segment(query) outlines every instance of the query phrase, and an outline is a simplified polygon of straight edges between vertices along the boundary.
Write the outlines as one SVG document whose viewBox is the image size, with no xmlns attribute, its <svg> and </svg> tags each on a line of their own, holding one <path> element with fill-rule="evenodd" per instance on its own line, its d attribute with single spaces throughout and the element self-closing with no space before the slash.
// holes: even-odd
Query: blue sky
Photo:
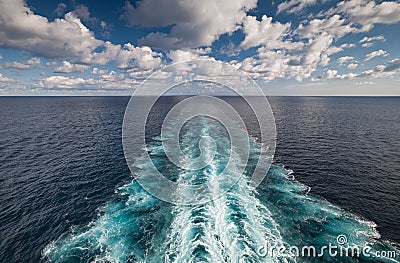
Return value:
<svg viewBox="0 0 400 263">
<path fill-rule="evenodd" d="M 151 73 L 172 63 L 197 58 L 207 58 L 228 63 L 252 76 L 268 95 L 400 95 L 400 22 L 400 1 L 352 0 L 348 1 L 326 0 L 288 0 L 284 1 L 230 0 L 211 0 L 195 1 L 187 0 L 89 1 L 0 0 L 0 95 L 129 95 Z"/>
</svg>

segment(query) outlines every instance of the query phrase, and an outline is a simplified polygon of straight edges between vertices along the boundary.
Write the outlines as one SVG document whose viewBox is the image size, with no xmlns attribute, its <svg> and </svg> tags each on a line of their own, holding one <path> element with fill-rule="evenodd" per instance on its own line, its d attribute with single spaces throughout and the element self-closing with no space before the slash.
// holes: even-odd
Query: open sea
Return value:
<svg viewBox="0 0 400 263">
<path fill-rule="evenodd" d="M 129 97 L 0 97 L 0 262 L 202 262 L 400 262 L 400 98 L 344 97 L 274 97 L 268 98 L 276 119 L 277 141 L 274 161 L 264 181 L 255 189 L 250 183 L 246 174 L 226 193 L 219 198 L 204 204 L 185 206 L 174 205 L 161 201 L 144 191 L 133 178 L 124 157 L 122 145 L 122 124 Z M 188 122 L 180 134 L 182 151 L 190 155 L 197 155 L 199 150 L 195 145 L 202 136 L 211 136 L 217 140 L 217 153 L 211 163 L 201 171 L 183 173 L 169 164 L 158 136 L 161 122 L 169 109 L 182 97 L 168 97 L 159 100 L 146 139 L 153 163 L 162 171 L 173 176 L 178 183 L 199 182 L 213 178 L 226 164 L 226 150 L 230 144 L 217 122 L 203 117 Z M 322 246 L 339 242 L 338 236 L 345 239 L 344 244 L 371 247 L 372 252 L 395 251 L 395 258 L 331 256 L 326 253 L 315 257 L 278 257 L 260 252 L 260 246 L 298 246 Z M 257 142 L 257 128 L 249 117 L 246 122 L 255 155 L 260 147 Z M 137 155 L 137 176 L 146 177 L 148 168 L 141 164 L 142 156 Z M 222 98 L 236 108 L 242 108 L 242 100 L 232 97 Z M 251 171 L 254 160 L 251 155 L 245 171 Z"/>
</svg>

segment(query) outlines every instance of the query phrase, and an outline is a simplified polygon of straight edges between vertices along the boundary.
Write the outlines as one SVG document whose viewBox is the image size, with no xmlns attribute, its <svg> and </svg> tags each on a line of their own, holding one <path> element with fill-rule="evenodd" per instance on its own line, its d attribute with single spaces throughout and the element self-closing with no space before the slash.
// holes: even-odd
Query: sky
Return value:
<svg viewBox="0 0 400 263">
<path fill-rule="evenodd" d="M 400 96 L 400 1 L 358 0 L 272 0 L 163 0 L 119 1 L 69 0 L 55 1 L 33 0 L 0 0 L 0 95 L 129 95 L 152 73 L 174 63 L 194 59 L 210 59 L 227 63 L 251 76 L 259 85 L 266 95 L 288 95 L 383 96 Z"/>
</svg>

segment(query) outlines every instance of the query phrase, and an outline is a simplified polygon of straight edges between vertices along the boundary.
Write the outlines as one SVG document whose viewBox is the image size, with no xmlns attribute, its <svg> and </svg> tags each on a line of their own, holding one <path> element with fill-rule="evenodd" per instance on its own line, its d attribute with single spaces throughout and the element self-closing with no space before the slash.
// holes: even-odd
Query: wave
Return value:
<svg viewBox="0 0 400 263">
<path fill-rule="evenodd" d="M 142 158 L 138 158 L 136 165 L 138 169 L 136 176 L 143 178 L 149 170 L 148 165 L 155 165 L 179 185 L 196 184 L 212 181 L 209 191 L 214 198 L 208 202 L 196 205 L 174 205 L 159 200 L 145 191 L 135 179 L 123 186 L 117 189 L 117 198 L 99 209 L 100 213 L 93 222 L 86 226 L 73 229 L 45 247 L 42 253 L 44 259 L 50 262 L 297 262 L 360 262 L 367 260 L 374 262 L 373 258 L 357 257 L 336 258 L 326 254 L 312 258 L 275 256 L 270 253 L 262 253 L 268 248 L 313 246 L 318 248 L 338 241 L 337 237 L 341 236 L 347 238 L 347 244 L 352 244 L 362 247 L 369 243 L 373 251 L 392 250 L 399 251 L 395 246 L 381 240 L 374 223 L 343 210 L 320 197 L 310 194 L 310 188 L 295 179 L 292 171 L 278 165 L 273 165 L 263 183 L 256 189 L 252 184 L 249 176 L 256 162 L 261 145 L 251 138 L 252 153 L 244 175 L 240 174 L 240 169 L 230 171 L 231 180 L 240 178 L 229 191 L 221 194 L 223 181 L 215 180 L 227 164 L 229 140 L 223 130 L 214 121 L 203 118 L 187 123 L 188 127 L 182 135 L 181 146 L 184 153 L 191 156 L 199 156 L 199 150 L 197 146 L 199 138 L 209 137 L 216 138 L 216 154 L 209 164 L 200 170 L 182 170 L 169 163 L 164 151 L 161 139 L 156 137 L 147 147 L 154 164 L 144 163 Z M 176 194 L 182 198 L 189 197 L 195 193 L 182 191 L 178 189 Z M 376 262 L 399 262 L 394 259 L 381 259 Z M 215 154 L 210 150 L 205 155 Z M 241 158 L 233 153 L 232 158 Z M 206 149 L 215 149 L 209 145 Z"/>
</svg>

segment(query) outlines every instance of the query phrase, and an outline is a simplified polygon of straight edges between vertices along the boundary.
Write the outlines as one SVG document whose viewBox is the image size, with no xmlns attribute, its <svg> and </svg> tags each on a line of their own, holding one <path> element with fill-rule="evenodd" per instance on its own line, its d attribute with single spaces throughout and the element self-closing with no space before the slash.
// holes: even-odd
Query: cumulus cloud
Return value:
<svg viewBox="0 0 400 263">
<path fill-rule="evenodd" d="M 348 66 L 349 69 L 354 69 L 358 67 L 358 64 L 356 63 L 350 63 Z"/>
<path fill-rule="evenodd" d="M 148 46 L 140 47 L 136 47 L 129 43 L 122 45 L 115 45 L 108 41 L 103 44 L 103 51 L 99 52 L 94 52 L 90 54 L 86 57 L 80 61 L 87 64 L 98 65 L 104 65 L 114 61 L 117 68 L 123 69 L 127 69 L 135 67 L 139 68 L 144 70 L 155 69 L 161 66 L 162 64 L 161 54 L 153 51 Z"/>
<path fill-rule="evenodd" d="M 240 44 L 240 48 L 246 49 L 258 46 L 262 44 L 271 48 L 280 48 L 288 46 L 289 42 L 284 45 L 282 38 L 289 33 L 290 27 L 290 23 L 284 24 L 277 22 L 272 22 L 272 17 L 268 17 L 265 15 L 261 17 L 261 21 L 259 21 L 253 16 L 247 16 L 244 20 L 243 27 L 243 31 L 245 35 L 244 40 Z"/>
<path fill-rule="evenodd" d="M 59 73 L 68 73 L 83 72 L 90 67 L 88 65 L 76 64 L 71 63 L 67 61 L 63 61 L 61 66 L 55 68 L 54 72 Z"/>
<path fill-rule="evenodd" d="M 1 72 L 0 75 L 0 82 L 7 83 L 13 83 L 17 82 L 17 81 L 11 78 L 4 76 Z"/>
<path fill-rule="evenodd" d="M 398 62 L 393 60 L 386 65 L 380 65 L 361 73 L 340 74 L 359 67 L 358 61 L 367 61 L 379 56 L 387 56 L 387 51 L 381 50 L 374 51 L 361 58 L 348 55 L 339 57 L 336 62 L 346 71 L 339 73 L 337 69 L 328 68 L 332 55 L 356 47 L 354 43 L 344 43 L 338 40 L 350 34 L 365 33 L 378 23 L 389 24 L 399 22 L 398 2 L 377 2 L 370 0 L 356 0 L 339 2 L 336 6 L 325 12 L 309 16 L 296 27 L 290 23 L 283 23 L 266 15 L 256 17 L 250 11 L 257 6 L 257 0 L 206 0 L 202 1 L 182 0 L 161 1 L 155 0 L 141 0 L 132 4 L 128 1 L 123 8 L 122 18 L 131 26 L 153 28 L 152 32 L 138 40 L 139 47 L 130 43 L 118 44 L 98 39 L 83 23 L 96 21 L 97 29 L 101 32 L 111 27 L 105 22 L 92 17 L 87 7 L 79 4 L 75 10 L 51 21 L 44 17 L 34 13 L 23 0 L 0 0 L 0 47 L 22 49 L 36 55 L 52 59 L 44 64 L 54 69 L 55 73 L 80 73 L 95 65 L 89 78 L 78 78 L 70 76 L 47 76 L 39 81 L 38 88 L 54 88 L 70 89 L 81 87 L 85 89 L 122 88 L 130 88 L 153 71 L 168 63 L 200 58 L 211 58 L 218 52 L 237 57 L 229 63 L 247 72 L 254 78 L 265 82 L 280 79 L 295 79 L 299 81 L 309 78 L 316 80 L 325 79 L 350 79 L 358 77 L 373 77 L 390 76 L 398 72 Z M 307 8 L 322 2 L 315 0 L 285 0 L 278 5 L 278 13 L 299 13 Z M 384 35 L 372 36 L 361 35 L 355 43 L 364 47 L 370 47 L 377 41 L 385 41 Z M 21 62 L 7 62 L 1 66 L 10 68 L 25 69 L 35 66 L 34 61 L 29 60 Z M 213 45 L 221 36 L 228 37 L 233 33 L 236 35 L 223 45 Z M 60 3 L 55 11 L 60 16 L 65 12 L 66 4 Z M 111 64 L 114 70 L 104 70 L 102 66 Z M 243 35 L 242 41 L 236 37 L 239 29 Z M 153 48 L 165 49 L 157 53 Z M 242 57 L 251 53 L 246 59 Z"/>
<path fill-rule="evenodd" d="M 363 47 L 369 47 L 373 46 L 375 41 L 384 41 L 386 40 L 383 35 L 379 35 L 381 36 L 369 37 L 365 37 L 360 40 L 359 43 L 363 43 L 360 45 Z"/>
<path fill-rule="evenodd" d="M 13 61 L 15 62 L 7 62 L 2 65 L 3 68 L 11 68 L 15 69 L 24 70 L 40 65 L 41 65 L 41 60 L 38 58 L 33 58 L 26 61 L 19 62 Z"/>
<path fill-rule="evenodd" d="M 353 34 L 365 32 L 373 28 L 371 23 L 366 23 L 362 24 L 360 20 L 354 19 L 352 7 L 357 6 L 362 8 L 358 11 L 369 12 L 369 7 L 378 8 L 377 4 L 372 7 L 372 4 L 366 5 L 356 0 L 354 1 L 340 2 L 337 7 L 332 9 L 324 14 L 320 14 L 324 18 L 316 18 L 300 23 L 299 27 L 292 32 L 300 38 L 298 39 L 309 39 L 309 41 L 301 51 L 305 54 L 302 59 L 303 64 L 313 64 L 318 63 L 323 66 L 328 64 L 330 60 L 329 56 L 333 54 L 341 51 L 346 48 L 351 48 L 356 46 L 353 44 L 343 44 L 336 48 L 332 45 L 335 41 L 349 34 Z M 384 40 L 383 36 L 378 36 L 376 37 L 365 38 L 360 42 L 365 46 L 371 46 L 373 41 L 380 41 Z M 281 4 L 281 8 L 285 7 L 289 10 L 293 5 L 300 1 L 289 1 Z M 380 52 L 371 54 L 367 57 L 367 61 L 374 56 L 385 55 Z M 349 57 L 338 58 L 338 63 L 341 64 L 345 63 Z M 318 42 L 320 44 L 312 46 L 312 42 Z M 379 21 L 384 22 L 389 22 L 382 20 L 375 20 L 374 24 Z M 354 63 L 350 68 L 356 67 Z M 392 14 L 392 11 L 387 11 L 391 14 Z M 330 49 L 330 53 L 326 51 Z"/>
<path fill-rule="evenodd" d="M 210 46 L 221 35 L 227 33 L 231 33 L 238 29 L 240 24 L 246 16 L 246 12 L 257 6 L 257 0 L 219 0 L 221 1 L 207 0 L 199 1 L 183 0 L 161 1 L 155 0 L 145 0 L 138 2 L 137 8 L 127 2 L 124 8 L 125 12 L 122 16 L 129 24 L 146 27 L 164 27 L 171 26 L 170 32 L 166 33 L 156 32 L 151 33 L 140 40 L 140 44 L 169 50 L 191 48 L 202 46 Z"/>
<path fill-rule="evenodd" d="M 335 78 L 339 75 L 337 73 L 339 72 L 336 70 L 330 70 L 326 71 L 322 76 L 322 79 L 327 79 L 327 80 Z"/>
<path fill-rule="evenodd" d="M 360 32 L 363 31 L 349 23 L 343 18 L 340 15 L 336 14 L 328 18 L 317 19 L 313 19 L 305 23 L 301 23 L 295 33 L 302 37 L 308 38 L 312 38 L 314 36 L 322 33 L 326 33 L 330 35 L 334 38 L 340 38 L 347 34 Z"/>
<path fill-rule="evenodd" d="M 58 16 L 62 16 L 60 15 L 64 14 L 65 9 L 67 8 L 66 4 L 61 2 L 62 3 L 58 3 L 57 7 L 54 11 L 54 13 L 58 15 Z"/>
<path fill-rule="evenodd" d="M 297 71 L 295 67 L 296 63 L 303 65 L 304 72 L 297 75 L 296 79 L 300 80 L 310 75 L 310 72 L 315 72 L 318 65 L 325 66 L 329 65 L 331 55 L 339 52 L 347 48 L 352 48 L 356 45 L 352 43 L 346 43 L 336 47 L 334 45 L 335 41 L 349 34 L 354 34 L 366 32 L 372 28 L 374 23 L 390 23 L 396 20 L 394 15 L 389 19 L 374 19 L 372 23 L 361 23 L 362 19 L 354 19 L 361 16 L 362 12 L 371 12 L 381 16 L 380 8 L 387 6 L 395 7 L 398 5 L 385 5 L 372 3 L 368 4 L 362 3 L 358 0 L 352 1 L 344 1 L 339 3 L 336 8 L 331 9 L 325 13 L 321 13 L 315 18 L 308 19 L 300 23 L 297 29 L 290 33 L 295 35 L 300 40 L 305 39 L 303 47 L 297 49 L 293 52 L 288 53 L 292 56 L 292 62 L 288 64 L 293 66 L 287 69 Z M 356 74 L 352 73 L 340 75 L 334 70 L 325 74 L 322 78 L 338 78 L 345 79 L 355 77 Z M 384 41 L 384 36 L 376 36 L 374 37 L 366 37 L 361 39 L 360 43 L 365 46 L 371 46 L 374 41 Z M 279 8 L 288 10 L 293 7 L 300 7 L 300 1 L 292 1 L 283 2 Z M 366 55 L 365 61 L 369 60 L 377 56 L 387 56 L 387 51 L 379 50 Z M 355 59 L 349 56 L 345 56 L 338 59 L 338 64 L 343 64 Z M 356 68 L 358 64 L 352 63 L 348 65 L 349 70 Z M 355 6 L 360 7 L 358 15 L 351 9 Z M 391 15 L 397 12 L 397 17 L 399 17 L 400 12 L 389 10 L 386 12 Z M 304 5 L 309 2 L 305 1 Z"/>
<path fill-rule="evenodd" d="M 325 73 L 318 77 L 313 79 L 314 80 L 329 79 L 343 79 L 366 78 L 380 78 L 392 76 L 397 73 L 400 72 L 400 58 L 396 58 L 396 59 L 391 60 L 385 65 L 378 65 L 373 68 L 374 69 L 367 70 L 357 74 L 355 73 L 342 74 L 338 74 L 338 70 L 329 70 L 325 72 Z"/>
<path fill-rule="evenodd" d="M 343 49 L 349 48 L 352 48 L 356 46 L 355 44 L 351 43 L 347 43 L 343 44 L 339 47 Z"/>
<path fill-rule="evenodd" d="M 400 3 L 396 2 L 391 2 L 385 1 L 378 3 L 372 0 L 354 0 L 350 1 L 345 1 L 339 2 L 337 8 L 333 11 L 343 13 L 354 23 L 360 24 L 366 28 L 370 29 L 376 24 L 391 24 L 395 23 L 400 22 Z"/>
<path fill-rule="evenodd" d="M 84 85 L 93 85 L 96 83 L 94 79 L 90 79 L 78 78 L 62 76 L 50 76 L 50 77 L 42 79 L 39 83 L 40 88 L 41 87 L 50 88 L 75 88 Z"/>
<path fill-rule="evenodd" d="M 359 76 L 362 77 L 379 78 L 391 76 L 399 72 L 400 70 L 400 57 L 396 59 L 391 60 L 385 65 L 378 65 L 373 69 L 362 72 Z"/>
<path fill-rule="evenodd" d="M 282 3 L 278 5 L 277 12 L 278 14 L 284 11 L 287 13 L 291 14 L 292 13 L 297 13 L 301 11 L 310 6 L 317 4 L 319 2 L 316 0 L 288 0 L 290 1 L 282 2 Z"/>
<path fill-rule="evenodd" d="M 398 58 L 396 59 L 390 60 L 387 65 L 383 69 L 384 71 L 388 72 L 391 71 L 389 72 L 398 71 L 400 68 L 400 58 Z"/>
<path fill-rule="evenodd" d="M 78 18 L 83 21 L 94 21 L 97 19 L 95 18 L 91 18 L 89 9 L 88 8 L 88 7 L 82 4 L 79 4 L 72 13 Z"/>
<path fill-rule="evenodd" d="M 94 67 L 91 72 L 92 74 L 99 75 L 103 75 L 107 73 L 107 70 L 103 70 L 96 67 Z"/>
<path fill-rule="evenodd" d="M 253 78 L 266 82 L 271 81 L 275 79 L 286 78 L 293 78 L 300 81 L 305 78 L 310 77 L 312 72 L 315 70 L 314 65 L 302 65 L 300 61 L 301 56 L 296 56 L 295 58 L 286 53 L 282 52 L 278 50 L 271 50 L 264 47 L 258 48 L 258 53 L 257 57 L 251 57 L 247 58 L 240 62 L 236 62 L 234 66 L 249 73 Z"/>
<path fill-rule="evenodd" d="M 343 50 L 343 48 L 332 45 L 334 37 L 326 32 L 322 32 L 314 35 L 310 35 L 308 39 L 304 42 L 296 42 L 290 43 L 287 47 L 283 41 L 281 44 L 281 48 L 271 49 L 265 44 L 258 49 L 257 56 L 247 58 L 240 62 L 235 63 L 235 66 L 249 73 L 254 78 L 264 81 L 270 81 L 276 79 L 283 78 L 296 79 L 298 82 L 311 77 L 312 73 L 316 71 L 320 66 L 324 67 L 327 66 L 330 60 L 330 56 Z"/>
<path fill-rule="evenodd" d="M 370 53 L 365 56 L 364 61 L 368 61 L 375 57 L 382 56 L 386 56 L 388 55 L 387 51 L 381 50 L 376 50 L 378 51 L 374 51 Z"/>
<path fill-rule="evenodd" d="M 110 91 L 111 90 L 126 90 L 133 89 L 136 85 L 140 85 L 138 81 L 130 78 L 126 78 L 125 74 L 117 74 L 114 70 L 109 72 L 97 72 L 103 74 L 98 74 L 97 78 L 84 78 L 80 77 L 60 76 L 56 75 L 41 79 L 35 86 L 42 89 L 67 89 L 96 90 Z"/>
<path fill-rule="evenodd" d="M 385 37 L 382 35 L 378 35 L 380 36 L 369 37 L 365 37 L 360 40 L 359 43 L 363 43 L 375 41 L 385 41 Z"/>
<path fill-rule="evenodd" d="M 375 45 L 374 44 L 373 42 L 367 42 L 365 43 L 364 43 L 360 46 L 367 48 L 367 47 L 371 47 Z"/>
<path fill-rule="evenodd" d="M 339 64 L 343 64 L 354 59 L 354 57 L 350 56 L 345 56 L 338 58 L 337 61 Z"/>
<path fill-rule="evenodd" d="M 172 63 L 174 63 L 191 60 L 198 59 L 200 58 L 200 55 L 197 53 L 191 51 L 177 50 L 171 50 L 173 51 L 169 51 L 167 55 L 170 60 L 171 58 Z"/>
<path fill-rule="evenodd" d="M 325 51 L 329 49 L 329 48 L 333 42 L 333 37 L 327 34 L 322 34 L 317 37 L 313 39 L 310 40 L 305 50 L 305 54 L 302 58 L 301 60 L 303 65 L 311 65 L 315 64 L 321 60 L 321 56 Z"/>
<path fill-rule="evenodd" d="M 357 77 L 358 75 L 354 73 L 340 74 L 339 74 L 337 70 L 327 70 L 327 71 L 318 77 L 312 79 L 313 81 L 317 80 L 321 80 L 326 79 L 324 80 L 341 79 L 353 79 Z"/>
<path fill-rule="evenodd" d="M 101 45 L 102 41 L 95 39 L 93 33 L 86 28 L 77 17 L 70 13 L 66 14 L 64 19 L 59 19 L 49 22 L 47 18 L 34 14 L 29 7 L 28 8 L 23 0 L 5 0 L 0 2 L 0 8 L 3 12 L 0 12 L 0 46 L 6 47 L 23 49 L 45 57 L 78 57 L 90 54 L 93 50 Z"/>
<path fill-rule="evenodd" d="M 268 31 L 275 26 L 285 26 L 277 22 L 274 26 L 271 21 L 265 20 L 269 22 L 263 28 L 261 25 L 263 21 L 251 20 L 252 24 L 247 28 L 252 28 L 250 32 L 254 32 L 253 37 L 246 36 L 241 45 L 255 46 L 260 45 L 257 56 L 252 57 L 236 63 L 240 68 L 250 73 L 253 77 L 267 81 L 279 78 L 293 78 L 299 81 L 310 77 L 318 68 L 328 66 L 332 55 L 342 51 L 347 48 L 355 47 L 355 44 L 346 43 L 339 46 L 334 45 L 335 41 L 350 33 L 357 33 L 362 31 L 360 28 L 355 26 L 347 21 L 338 14 L 325 18 L 316 18 L 300 23 L 297 29 L 291 31 L 290 26 L 285 27 L 289 32 L 281 31 L 275 34 L 268 34 L 266 30 L 259 30 L 267 28 Z M 339 59 L 339 63 L 344 63 L 344 59 Z M 350 76 L 342 76 L 343 78 L 352 77 Z"/>
<path fill-rule="evenodd" d="M 161 64 L 161 57 L 158 53 L 154 52 L 148 46 L 142 47 L 136 47 L 129 43 L 124 45 L 121 49 L 119 49 L 118 53 L 115 59 L 117 68 L 125 69 L 135 67 L 145 70 L 148 70 L 159 67 Z"/>
<path fill-rule="evenodd" d="M 0 36 L 0 46 L 5 47 L 21 49 L 49 58 L 77 58 L 79 63 L 90 64 L 99 64 L 103 65 L 111 61 L 116 60 L 118 67 L 131 67 L 138 66 L 147 69 L 151 66 L 155 66 L 161 61 L 158 53 L 152 52 L 150 48 L 146 47 L 134 47 L 130 44 L 122 45 L 115 45 L 111 43 L 96 39 L 93 33 L 83 25 L 80 19 L 73 13 L 67 13 L 63 19 L 56 19 L 50 23 L 45 17 L 34 14 L 30 8 L 28 8 L 23 0 L 5 0 L 0 2 Z M 79 15 L 84 18 L 86 15 L 82 8 Z M 121 58 L 126 55 L 128 59 Z M 95 52 L 100 49 L 102 52 Z"/>
</svg>

